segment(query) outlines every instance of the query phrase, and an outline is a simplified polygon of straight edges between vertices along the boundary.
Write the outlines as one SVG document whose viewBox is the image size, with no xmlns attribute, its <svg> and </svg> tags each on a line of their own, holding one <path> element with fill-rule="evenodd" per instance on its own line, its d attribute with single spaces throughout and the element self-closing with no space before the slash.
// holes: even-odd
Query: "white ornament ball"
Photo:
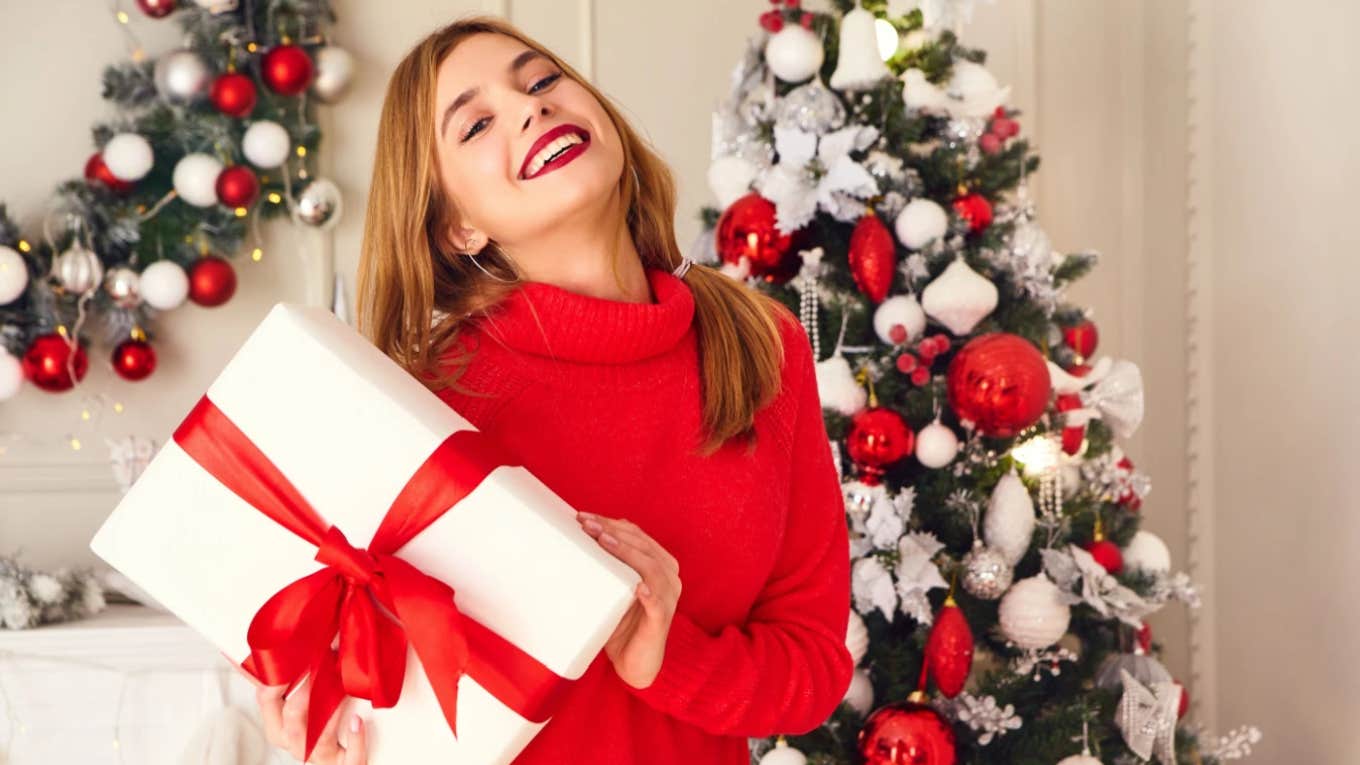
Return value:
<svg viewBox="0 0 1360 765">
<path fill-rule="evenodd" d="M 313 60 L 316 73 L 311 88 L 323 102 L 334 103 L 344 96 L 353 77 L 354 67 L 354 60 L 352 55 L 344 49 L 334 45 L 326 45 L 316 51 Z"/>
<path fill-rule="evenodd" d="M 1070 756 L 1060 761 L 1057 765 L 1103 765 L 1100 760 L 1091 755 L 1083 754 Z"/>
<path fill-rule="evenodd" d="M 1044 575 L 1040 574 L 1016 582 L 1001 600 L 998 613 L 999 622 L 1004 636 L 1022 649 L 1039 650 L 1055 644 L 1066 633 L 1070 618 L 1070 610 L 1057 586 Z"/>
<path fill-rule="evenodd" d="M 195 4 L 215 15 L 221 14 L 235 10 L 238 5 L 238 0 L 194 0 Z"/>
<path fill-rule="evenodd" d="M 288 157 L 291 146 L 289 135 L 286 130 L 276 122 L 261 119 L 251 124 L 244 133 L 242 141 L 242 151 L 248 161 L 257 167 L 266 169 L 280 166 Z"/>
<path fill-rule="evenodd" d="M 24 376 L 22 365 L 19 359 L 9 353 L 4 348 L 0 348 L 0 401 L 8 400 L 17 395 L 23 384 Z"/>
<path fill-rule="evenodd" d="M 1149 531 L 1138 530 L 1122 552 L 1123 562 L 1128 570 L 1157 575 L 1169 573 L 1171 568 L 1171 556 L 1168 547 L 1158 536 Z"/>
<path fill-rule="evenodd" d="M 343 205 L 343 199 L 335 183 L 324 177 L 316 177 L 299 193 L 292 213 L 295 221 L 323 229 L 333 227 L 339 220 Z"/>
<path fill-rule="evenodd" d="M 824 58 L 824 50 L 820 39 L 815 33 L 797 24 L 785 24 L 780 31 L 771 36 L 765 47 L 765 59 L 770 70 L 781 80 L 791 83 L 802 82 L 812 77 L 822 65 Z"/>
<path fill-rule="evenodd" d="M 857 668 L 855 669 L 843 700 L 853 709 L 862 716 L 866 715 L 872 710 L 874 698 L 872 684 L 865 670 Z"/>
<path fill-rule="evenodd" d="M 1002 553 L 1012 567 L 1023 557 L 1029 546 L 1036 522 L 1033 501 L 1029 492 L 1013 467 L 1010 471 L 1001 477 L 991 495 L 983 525 L 983 535 L 987 544 Z"/>
<path fill-rule="evenodd" d="M 208 88 L 211 73 L 201 57 L 190 49 L 180 49 L 165 54 L 155 62 L 153 75 L 156 89 L 167 100 L 183 103 L 187 103 L 195 99 Z"/>
<path fill-rule="evenodd" d="M 907 334 L 900 344 L 910 344 L 923 335 L 926 327 L 926 314 L 914 295 L 903 294 L 890 297 L 883 301 L 875 311 L 873 322 L 875 332 L 883 343 L 889 345 L 895 344 L 891 337 L 892 328 L 897 325 L 902 325 Z"/>
<path fill-rule="evenodd" d="M 895 220 L 895 231 L 900 242 L 909 249 L 919 249 L 945 234 L 948 229 L 948 214 L 939 204 L 929 199 L 917 197 L 911 200 L 899 213 Z"/>
<path fill-rule="evenodd" d="M 105 145 L 101 153 L 104 162 L 112 175 L 125 182 L 133 182 L 145 176 L 151 170 L 154 160 L 153 149 L 145 137 L 135 133 L 120 133 L 113 136 Z"/>
<path fill-rule="evenodd" d="M 104 271 L 102 262 L 96 253 L 77 242 L 56 257 L 52 265 L 52 271 L 62 288 L 71 293 L 83 295 L 95 288 L 102 282 Z"/>
<path fill-rule="evenodd" d="M 0 305 L 7 304 L 17 299 L 26 289 L 29 279 L 26 265 L 24 260 L 18 252 L 10 247 L 0 246 Z"/>
<path fill-rule="evenodd" d="M 213 156 L 202 153 L 192 153 L 183 157 L 176 165 L 173 172 L 173 186 L 179 197 L 189 204 L 198 207 L 207 207 L 217 204 L 216 181 L 223 169 L 222 163 Z"/>
<path fill-rule="evenodd" d="M 917 434 L 914 452 L 919 462 L 926 467 L 934 469 L 941 468 L 951 463 L 956 457 L 960 447 L 959 439 L 952 429 L 942 423 L 937 419 L 920 430 Z"/>
<path fill-rule="evenodd" d="M 189 285 L 187 274 L 181 266 L 171 260 L 160 260 L 146 267 L 141 273 L 139 284 L 142 301 L 158 310 L 171 310 L 182 304 L 188 295 Z"/>
<path fill-rule="evenodd" d="M 725 209 L 736 200 L 747 193 L 751 183 L 757 175 L 757 168 L 752 162 L 739 156 L 730 155 L 717 158 L 711 163 L 706 176 L 710 188 L 721 208 Z"/>
<path fill-rule="evenodd" d="M 972 269 L 961 255 L 953 260 L 945 270 L 922 291 L 922 305 L 927 315 L 948 328 L 953 335 L 961 337 L 970 333 L 979 323 L 993 312 L 998 304 L 999 291 L 993 282 Z"/>
<path fill-rule="evenodd" d="M 849 620 L 847 625 L 846 646 L 852 657 L 854 663 L 858 664 L 867 652 L 869 638 L 866 626 L 860 614 L 852 609 L 849 616 Z"/>
<path fill-rule="evenodd" d="M 867 405 L 867 392 L 856 380 L 847 360 L 839 353 L 815 364 L 816 383 L 821 404 L 824 408 L 832 409 L 846 416 L 851 416 L 862 410 Z"/>
<path fill-rule="evenodd" d="M 798 750 L 788 745 L 784 740 L 780 739 L 774 748 L 770 750 L 758 761 L 760 765 L 806 765 L 808 759 Z"/>
</svg>

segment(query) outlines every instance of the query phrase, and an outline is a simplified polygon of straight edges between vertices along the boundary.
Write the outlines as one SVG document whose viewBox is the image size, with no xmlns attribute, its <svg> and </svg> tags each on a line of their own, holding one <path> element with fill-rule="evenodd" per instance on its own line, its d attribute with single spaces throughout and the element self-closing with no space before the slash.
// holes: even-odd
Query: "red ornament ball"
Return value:
<svg viewBox="0 0 1360 765">
<path fill-rule="evenodd" d="M 311 59 L 302 47 L 292 44 L 282 44 L 271 49 L 263 57 L 261 63 L 261 72 L 263 80 L 274 91 L 282 95 L 293 96 L 302 93 L 310 84 L 313 75 L 314 67 Z"/>
<path fill-rule="evenodd" d="M 119 344 L 115 349 L 112 356 L 112 364 L 115 372 L 125 380 L 138 381 L 147 377 L 156 369 L 156 355 L 151 345 L 146 341 L 130 339 Z"/>
<path fill-rule="evenodd" d="M 213 82 L 210 93 L 210 99 L 216 109 L 226 115 L 238 118 L 244 118 L 252 112 L 257 102 L 257 91 L 254 82 L 249 76 L 236 72 L 228 72 L 217 77 Z"/>
<path fill-rule="evenodd" d="M 966 619 L 957 605 L 950 596 L 944 603 L 931 627 L 924 650 L 924 660 L 940 692 L 948 698 L 955 698 L 961 691 L 970 673 L 974 654 L 974 639 Z"/>
<path fill-rule="evenodd" d="M 984 154 L 993 155 L 999 153 L 1003 147 L 1003 139 L 995 133 L 985 133 L 979 139 L 979 147 Z"/>
<path fill-rule="evenodd" d="M 1063 328 L 1064 343 L 1073 350 L 1076 354 L 1084 359 L 1091 357 L 1097 346 L 1099 337 L 1097 327 L 1093 322 L 1086 320 L 1079 324 Z"/>
<path fill-rule="evenodd" d="M 259 183 L 253 171 L 247 166 L 239 164 L 225 168 L 218 176 L 215 187 L 217 196 L 220 203 L 228 207 L 234 208 L 251 206 L 258 199 L 259 189 Z"/>
<path fill-rule="evenodd" d="M 881 303 L 886 298 L 892 283 L 896 267 L 896 255 L 894 238 L 878 215 L 870 210 L 858 220 L 852 233 L 848 250 L 848 261 L 853 279 L 860 291 L 875 303 Z"/>
<path fill-rule="evenodd" d="M 986 228 L 992 223 L 993 217 L 992 206 L 985 196 L 975 193 L 970 193 L 954 200 L 953 207 L 960 217 L 968 223 L 970 231 L 976 233 Z"/>
<path fill-rule="evenodd" d="M 232 267 L 228 261 L 218 256 L 208 255 L 200 258 L 191 265 L 188 273 L 190 285 L 189 290 L 189 297 L 193 302 L 206 307 L 213 307 L 221 305 L 229 300 L 234 293 L 236 286 L 236 276 Z"/>
<path fill-rule="evenodd" d="M 1106 539 L 1099 539 L 1085 546 L 1086 551 L 1091 554 L 1095 561 L 1109 573 L 1113 575 L 1121 572 L 1123 568 L 1122 554 L 1120 548 L 1112 542 Z"/>
<path fill-rule="evenodd" d="M 173 12 L 177 6 L 177 0 L 137 0 L 137 4 L 141 11 L 149 17 L 154 18 L 162 18 Z"/>
<path fill-rule="evenodd" d="M 1178 720 L 1184 717 L 1189 710 L 1190 700 L 1187 691 L 1182 684 L 1177 681 L 1175 684 L 1181 693 L 1177 712 Z"/>
<path fill-rule="evenodd" d="M 930 706 L 909 700 L 887 705 L 876 710 L 865 722 L 858 735 L 858 749 L 865 765 L 956 765 L 956 743 L 952 727 Z"/>
<path fill-rule="evenodd" d="M 781 283 L 795 275 L 801 265 L 794 248 L 795 234 L 780 233 L 776 226 L 775 204 L 757 194 L 753 193 L 738 198 L 720 216 L 715 233 L 716 250 L 725 263 L 737 265 L 743 256 L 749 258 L 751 274 L 764 277 L 767 282 Z"/>
<path fill-rule="evenodd" d="M 1145 653 L 1150 652 L 1152 647 L 1152 632 L 1150 626 L 1147 622 L 1143 622 L 1136 634 L 1136 639 L 1138 644 Z"/>
<path fill-rule="evenodd" d="M 122 180 L 113 175 L 102 158 L 102 152 L 97 151 L 90 156 L 84 167 L 84 176 L 88 182 L 101 184 L 118 194 L 126 194 L 134 188 L 134 183 Z"/>
<path fill-rule="evenodd" d="M 58 392 L 69 390 L 84 377 L 88 369 L 88 357 L 82 344 L 76 344 L 74 350 L 65 337 L 57 333 L 48 333 L 36 337 L 22 358 L 21 364 L 25 377 L 36 386 L 45 391 Z M 71 363 L 68 370 L 68 359 Z"/>
<path fill-rule="evenodd" d="M 1027 340 L 1015 334 L 992 332 L 970 340 L 951 360 L 947 374 L 948 398 L 951 406 L 961 419 L 970 421 L 985 435 L 998 438 L 1010 438 L 1034 423 L 1042 416 L 1051 392 L 1051 380 L 1043 355 Z"/>
<path fill-rule="evenodd" d="M 860 469 L 863 482 L 873 485 L 877 483 L 885 471 L 885 467 L 911 454 L 914 444 L 914 434 L 895 410 L 883 407 L 869 407 L 854 415 L 847 441 L 847 447 L 850 455 Z"/>
</svg>

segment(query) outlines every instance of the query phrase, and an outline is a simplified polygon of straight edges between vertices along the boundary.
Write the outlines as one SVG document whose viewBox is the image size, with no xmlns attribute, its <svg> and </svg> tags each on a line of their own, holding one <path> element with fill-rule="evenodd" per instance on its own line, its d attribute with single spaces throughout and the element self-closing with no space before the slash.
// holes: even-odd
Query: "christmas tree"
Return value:
<svg viewBox="0 0 1360 765">
<path fill-rule="evenodd" d="M 751 741 L 753 758 L 765 765 L 812 763 L 991 763 L 1087 765 L 1142 762 L 1209 763 L 1245 756 L 1261 734 L 1248 726 L 1214 739 L 1181 722 L 1188 698 L 1163 666 L 1144 619 L 1173 600 L 1194 607 L 1199 596 L 1185 574 L 1173 573 L 1167 546 L 1138 524 L 1149 481 L 1119 449 L 1144 416 L 1141 375 L 1134 362 L 1095 356 L 1099 332 L 1086 311 L 1066 301 L 1064 289 L 1096 265 L 1095 253 L 1059 254 L 1038 225 L 1026 180 L 1040 165 L 982 52 L 959 43 L 958 28 L 972 8 L 970 0 L 836 0 L 833 12 L 809 12 L 789 0 L 766 10 L 714 118 L 710 185 L 719 205 L 705 210 L 696 259 L 721 262 L 724 273 L 776 296 L 800 316 L 812 342 L 827 428 L 841 472 L 851 541 L 853 606 L 847 644 L 858 665 L 845 701 L 831 719 L 805 735 Z"/>
</svg>

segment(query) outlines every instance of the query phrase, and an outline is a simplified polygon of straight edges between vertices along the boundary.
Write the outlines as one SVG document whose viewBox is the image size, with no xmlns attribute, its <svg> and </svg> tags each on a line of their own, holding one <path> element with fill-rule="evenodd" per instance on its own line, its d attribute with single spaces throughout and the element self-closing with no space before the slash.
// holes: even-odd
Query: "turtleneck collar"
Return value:
<svg viewBox="0 0 1360 765">
<path fill-rule="evenodd" d="M 546 282 L 525 281 L 476 323 L 484 334 L 510 348 L 525 353 L 557 360 L 599 364 L 625 364 L 658 355 L 675 346 L 688 333 L 694 314 L 693 297 L 686 282 L 667 271 L 649 267 L 644 270 L 656 302 L 638 303 L 605 299 L 580 294 Z"/>
</svg>

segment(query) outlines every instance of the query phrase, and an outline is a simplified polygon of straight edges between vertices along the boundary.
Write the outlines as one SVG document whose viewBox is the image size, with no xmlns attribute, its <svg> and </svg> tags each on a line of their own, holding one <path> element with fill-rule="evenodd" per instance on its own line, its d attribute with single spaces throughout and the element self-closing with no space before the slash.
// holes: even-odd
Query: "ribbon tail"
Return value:
<svg viewBox="0 0 1360 765">
<path fill-rule="evenodd" d="M 339 643 L 339 672 L 344 689 L 349 695 L 368 699 L 375 708 L 390 708 L 397 704 L 401 692 L 406 668 L 407 638 L 400 625 L 380 610 L 367 588 L 351 588 L 342 604 Z"/>
<path fill-rule="evenodd" d="M 318 653 L 318 657 L 311 670 L 312 681 L 307 692 L 311 694 L 308 702 L 307 725 L 304 762 L 309 759 L 327 724 L 346 696 L 341 679 L 335 651 L 328 649 Z"/>
<path fill-rule="evenodd" d="M 469 663 L 469 650 L 464 628 L 464 618 L 455 605 L 453 590 L 442 582 L 426 575 L 400 558 L 383 556 L 382 566 L 397 614 L 419 658 L 451 731 L 457 737 L 457 714 L 458 684 Z"/>
</svg>

